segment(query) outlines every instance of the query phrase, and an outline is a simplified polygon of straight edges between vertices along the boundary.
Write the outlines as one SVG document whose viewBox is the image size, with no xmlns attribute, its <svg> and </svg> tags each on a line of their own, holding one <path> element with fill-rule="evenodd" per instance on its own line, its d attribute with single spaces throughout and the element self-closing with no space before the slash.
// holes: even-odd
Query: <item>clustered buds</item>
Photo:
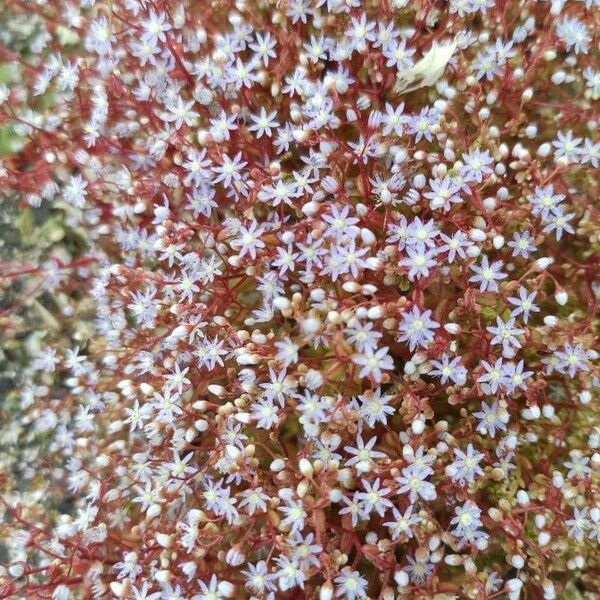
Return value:
<svg viewBox="0 0 600 600">
<path fill-rule="evenodd" d="M 0 19 L 0 203 L 19 206 L 19 228 L 28 259 L 2 259 L 2 287 L 10 292 L 0 318 L 11 320 L 7 338 L 26 340 L 23 356 L 7 344 L 0 359 L 12 367 L 15 384 L 0 409 L 0 493 L 0 598 L 175 600 L 296 600 L 559 598 L 561 594 L 597 593 L 600 564 L 600 370 L 597 315 L 600 304 L 600 210 L 598 200 L 600 89 L 598 0 L 6 0 Z"/>
</svg>

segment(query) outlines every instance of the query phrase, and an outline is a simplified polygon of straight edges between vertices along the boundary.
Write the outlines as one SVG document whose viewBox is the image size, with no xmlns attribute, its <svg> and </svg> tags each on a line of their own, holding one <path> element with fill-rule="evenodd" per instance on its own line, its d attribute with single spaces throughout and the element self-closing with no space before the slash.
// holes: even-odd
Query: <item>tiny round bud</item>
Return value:
<svg viewBox="0 0 600 600">
<path fill-rule="evenodd" d="M 546 520 L 545 516 L 540 514 L 536 515 L 535 514 L 534 520 L 536 527 L 541 528 L 545 526 Z"/>
<path fill-rule="evenodd" d="M 338 503 L 342 500 L 343 496 L 343 495 L 342 491 L 336 488 L 333 489 L 329 491 L 329 498 L 332 503 Z"/>
<path fill-rule="evenodd" d="M 568 301 L 569 297 L 567 292 L 565 290 L 561 290 L 557 292 L 556 292 L 554 296 L 554 297 L 556 301 L 560 306 L 565 306 Z"/>
<path fill-rule="evenodd" d="M 492 241 L 494 248 L 498 250 L 500 249 L 504 246 L 505 240 L 504 236 L 500 235 L 495 235 Z"/>
<path fill-rule="evenodd" d="M 321 302 L 325 299 L 326 295 L 324 290 L 320 288 L 315 288 L 317 289 L 312 289 L 310 292 L 310 296 L 312 300 L 317 302 Z"/>
<path fill-rule="evenodd" d="M 542 413 L 544 417 L 548 419 L 552 419 L 554 417 L 555 411 L 554 406 L 549 404 L 544 404 L 542 408 Z"/>
<path fill-rule="evenodd" d="M 13 577 L 15 578 L 19 578 L 23 575 L 24 571 L 24 567 L 23 564 L 19 563 L 15 563 L 11 565 L 10 565 L 8 569 L 9 574 Z"/>
<path fill-rule="evenodd" d="M 276 297 L 273 301 L 273 306 L 279 310 L 282 311 L 287 310 L 292 307 L 291 306 L 291 302 L 285 297 L 279 296 L 281 297 Z"/>
<path fill-rule="evenodd" d="M 542 158 L 548 157 L 551 153 L 552 151 L 552 147 L 550 143 L 544 143 L 539 146 L 537 151 L 537 155 Z"/>
<path fill-rule="evenodd" d="M 173 576 L 169 570 L 167 569 L 163 569 L 161 570 L 156 572 L 154 576 L 158 582 L 163 583 L 161 584 L 169 583 L 169 582 Z"/>
<path fill-rule="evenodd" d="M 411 428 L 413 432 L 415 435 L 419 435 L 423 433 L 425 429 L 425 422 L 421 417 L 414 419 L 411 424 Z"/>
<path fill-rule="evenodd" d="M 310 317 L 301 321 L 301 328 L 304 333 L 310 335 L 317 333 L 322 327 L 322 323 L 318 319 Z"/>
<path fill-rule="evenodd" d="M 371 320 L 376 320 L 381 319 L 384 313 L 383 308 L 380 306 L 374 306 L 370 308 L 369 308 L 367 312 L 367 317 Z"/>
<path fill-rule="evenodd" d="M 452 335 L 456 335 L 456 334 L 460 333 L 461 328 L 460 327 L 457 323 L 450 323 L 452 322 L 444 324 L 444 328 L 445 330 Z"/>
<path fill-rule="evenodd" d="M 301 458 L 298 464 L 300 473 L 306 477 L 312 477 L 314 473 L 314 469 L 310 461 L 305 458 Z"/>
<path fill-rule="evenodd" d="M 354 281 L 346 281 L 348 282 L 344 282 L 342 286 L 343 290 L 349 293 L 356 293 L 360 291 L 361 290 L 361 286 L 358 282 Z"/>
<path fill-rule="evenodd" d="M 539 533 L 538 538 L 538 543 L 540 546 L 544 546 L 548 544 L 549 543 L 551 538 L 550 533 L 546 531 L 543 531 Z"/>
<path fill-rule="evenodd" d="M 511 592 L 515 592 L 520 591 L 523 585 L 523 581 L 517 578 L 514 578 L 507 581 L 507 589 Z"/>
<path fill-rule="evenodd" d="M 534 264 L 536 269 L 540 271 L 544 271 L 545 270 L 556 261 L 551 257 L 543 257 L 541 258 L 536 260 Z"/>
<path fill-rule="evenodd" d="M 371 545 L 375 545 L 378 541 L 378 537 L 376 533 L 372 531 L 367 532 L 367 533 L 365 537 L 365 541 L 369 544 Z"/>
<path fill-rule="evenodd" d="M 400 588 L 405 587 L 408 585 L 409 581 L 409 577 L 405 570 L 397 570 L 394 574 L 394 580 L 396 583 Z"/>
<path fill-rule="evenodd" d="M 554 585 L 552 581 L 545 579 L 542 585 L 544 596 L 544 600 L 555 600 L 556 594 Z"/>
<path fill-rule="evenodd" d="M 319 600 L 332 600 L 334 592 L 334 588 L 331 581 L 327 580 L 321 587 L 319 594 Z"/>
<path fill-rule="evenodd" d="M 156 536 L 157 543 L 164 548 L 169 548 L 172 543 L 173 539 L 172 536 L 162 533 L 157 533 Z"/>
<path fill-rule="evenodd" d="M 475 245 L 471 245 L 473 246 L 469 246 L 466 250 L 467 255 L 473 258 L 474 258 L 478 257 L 481 253 L 481 249 L 477 246 Z"/>
<path fill-rule="evenodd" d="M 486 237 L 486 233 L 482 230 L 477 228 L 474 228 L 469 231 L 469 236 L 472 240 L 477 242 L 481 242 L 485 241 Z"/>
<path fill-rule="evenodd" d="M 525 562 L 524 558 L 520 555 L 514 554 L 511 558 L 511 564 L 514 568 L 518 569 L 522 569 L 525 563 Z"/>
<path fill-rule="evenodd" d="M 245 557 L 243 553 L 236 547 L 232 547 L 227 551 L 225 559 L 226 563 L 232 566 L 238 566 L 244 563 Z"/>
<path fill-rule="evenodd" d="M 533 88 L 528 88 L 523 91 L 522 96 L 521 96 L 524 101 L 530 101 L 534 94 L 534 92 Z"/>
<path fill-rule="evenodd" d="M 486 197 L 483 202 L 484 208 L 488 211 L 492 211 L 496 208 L 497 204 L 496 198 L 492 197 Z"/>
<path fill-rule="evenodd" d="M 314 216 L 319 210 L 319 204 L 314 201 L 310 201 L 303 204 L 301 211 L 307 216 Z"/>
<path fill-rule="evenodd" d="M 369 246 L 373 246 L 377 241 L 377 239 L 374 233 L 370 230 L 365 228 L 361 228 L 361 239 L 365 245 Z"/>
<path fill-rule="evenodd" d="M 420 189 L 424 188 L 427 182 L 427 181 L 426 177 L 422 174 L 417 174 L 413 179 L 413 184 L 415 188 Z"/>
<path fill-rule="evenodd" d="M 229 582 L 225 581 L 220 581 L 217 586 L 217 589 L 219 593 L 227 598 L 232 597 L 235 591 L 234 585 Z"/>
<path fill-rule="evenodd" d="M 274 472 L 278 472 L 282 471 L 285 467 L 285 463 L 284 459 L 281 458 L 277 458 L 272 461 L 270 465 L 270 469 Z"/>
</svg>

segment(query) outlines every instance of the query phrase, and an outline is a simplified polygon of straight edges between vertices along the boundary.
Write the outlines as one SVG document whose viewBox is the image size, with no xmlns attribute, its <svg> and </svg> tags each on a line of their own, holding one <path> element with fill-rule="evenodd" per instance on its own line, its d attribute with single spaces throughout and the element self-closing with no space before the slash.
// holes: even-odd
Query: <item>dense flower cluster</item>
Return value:
<svg viewBox="0 0 600 600">
<path fill-rule="evenodd" d="M 1 525 L 8 560 L 0 573 L 0 598 L 118 598 L 141 600 L 471 598 L 557 598 L 566 590 L 596 593 L 600 563 L 600 377 L 596 316 L 600 302 L 600 211 L 598 207 L 600 84 L 598 0 L 7 0 L 0 50 L 6 82 L 0 86 L 0 122 L 12 130 L 16 152 L 4 158 L 0 171 L 2 193 L 17 194 L 23 212 L 53 214 L 62 228 L 36 263 L 2 265 L 6 282 L 28 282 L 4 310 L 29 311 L 28 289 L 42 290 L 35 303 L 42 316 L 3 438 L 24 449 L 18 460 L 1 459 Z"/>
</svg>

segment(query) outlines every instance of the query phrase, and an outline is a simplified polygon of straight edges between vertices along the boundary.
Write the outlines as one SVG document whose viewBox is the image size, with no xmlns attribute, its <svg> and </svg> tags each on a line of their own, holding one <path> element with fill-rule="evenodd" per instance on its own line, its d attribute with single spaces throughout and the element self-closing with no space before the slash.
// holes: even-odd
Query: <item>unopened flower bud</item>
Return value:
<svg viewBox="0 0 600 600">
<path fill-rule="evenodd" d="M 310 461 L 305 458 L 301 458 L 298 464 L 300 473 L 305 477 L 311 478 L 314 473 L 314 469 Z"/>
<path fill-rule="evenodd" d="M 274 472 L 278 472 L 282 471 L 285 467 L 285 463 L 284 459 L 280 458 L 277 458 L 271 462 L 270 469 Z"/>
<path fill-rule="evenodd" d="M 568 301 L 569 297 L 567 292 L 564 290 L 560 290 L 554 295 L 556 302 L 561 306 L 565 306 Z"/>
<path fill-rule="evenodd" d="M 287 310 L 291 307 L 291 303 L 289 299 L 285 297 L 281 296 L 280 296 L 273 299 L 273 306 L 277 309 L 281 311 L 283 311 Z"/>
<path fill-rule="evenodd" d="M 421 418 L 419 417 L 414 420 L 411 424 L 411 428 L 413 432 L 415 435 L 419 435 L 423 433 L 425 429 L 425 421 Z"/>
<path fill-rule="evenodd" d="M 220 581 L 217 586 L 217 589 L 220 594 L 225 597 L 228 598 L 232 597 L 235 591 L 234 585 L 229 582 L 225 581 Z"/>
<path fill-rule="evenodd" d="M 539 533 L 538 538 L 538 544 L 541 546 L 545 546 L 549 543 L 551 538 L 550 533 L 546 531 L 543 531 Z"/>
<path fill-rule="evenodd" d="M 225 559 L 227 563 L 232 566 L 238 566 L 244 563 L 245 559 L 245 555 L 236 547 L 232 547 L 227 551 Z"/>
<path fill-rule="evenodd" d="M 332 600 L 334 592 L 334 588 L 331 581 L 327 580 L 321 587 L 319 594 L 319 600 Z"/>
<path fill-rule="evenodd" d="M 394 574 L 394 580 L 399 587 L 402 588 L 407 586 L 409 582 L 409 577 L 405 570 L 397 570 Z"/>
</svg>

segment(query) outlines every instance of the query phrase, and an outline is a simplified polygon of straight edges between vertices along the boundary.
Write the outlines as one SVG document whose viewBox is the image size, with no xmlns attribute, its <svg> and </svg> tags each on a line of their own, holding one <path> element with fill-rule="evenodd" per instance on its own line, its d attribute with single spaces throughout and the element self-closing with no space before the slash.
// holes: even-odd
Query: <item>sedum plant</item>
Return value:
<svg viewBox="0 0 600 600">
<path fill-rule="evenodd" d="M 600 301 L 600 217 L 598 202 L 600 65 L 598 0 L 202 0 L 5 0 L 0 55 L 7 76 L 0 86 L 0 125 L 7 144 L 0 170 L 1 207 L 18 206 L 22 244 L 37 248 L 2 257 L 3 322 L 12 384 L 3 391 L 0 463 L 0 598 L 175 600 L 545 599 L 597 597 L 600 562 L 600 377 L 597 318 Z"/>
</svg>

